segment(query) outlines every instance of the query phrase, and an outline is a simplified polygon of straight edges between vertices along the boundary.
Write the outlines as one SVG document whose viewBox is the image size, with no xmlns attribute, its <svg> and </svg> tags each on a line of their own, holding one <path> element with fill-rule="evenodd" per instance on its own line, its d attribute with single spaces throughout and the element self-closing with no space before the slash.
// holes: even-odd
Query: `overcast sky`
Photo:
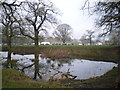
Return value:
<svg viewBox="0 0 120 90">
<path fill-rule="evenodd" d="M 70 25 L 73 29 L 72 38 L 79 39 L 80 39 L 82 35 L 86 33 L 86 30 L 90 30 L 94 31 L 93 30 L 97 31 L 95 32 L 98 33 L 102 31 L 95 30 L 95 26 L 95 22 L 94 24 L 95 21 L 94 21 L 96 17 L 95 15 L 93 16 L 88 15 L 88 13 L 87 13 L 88 11 L 82 11 L 81 8 L 84 4 L 86 0 L 50 0 L 57 6 L 55 7 L 59 8 L 62 13 L 62 15 L 58 18 L 61 20 L 61 24 L 65 23 Z M 90 2 L 90 6 L 94 4 L 95 1 L 104 1 L 102 0 L 89 0 Z M 56 28 L 52 29 L 49 33 L 51 34 L 55 29 Z M 38 1 L 36 0 L 29 0 L 32 1 Z M 111 0 L 114 1 L 120 1 L 118 0 Z M 23 0 L 18 0 L 21 1 L 25 1 Z M 10 1 L 12 0 L 7 0 Z M 105 0 L 108 1 L 110 0 Z"/>
<path fill-rule="evenodd" d="M 56 6 L 57 7 L 61 10 L 62 14 L 62 17 L 61 15 L 60 19 L 62 22 L 63 23 L 69 24 L 73 29 L 73 38 L 80 39 L 80 37 L 84 34 L 86 30 L 93 30 L 95 29 L 94 24 L 94 20 L 95 16 L 89 16 L 87 12 L 86 14 L 84 10 L 84 12 L 81 10 L 80 10 L 83 5 L 84 5 L 85 1 L 86 0 L 52 0 L 53 2 Z M 92 1 L 91 4 L 96 0 L 90 0 Z"/>
<path fill-rule="evenodd" d="M 60 10 L 62 14 L 63 15 L 59 16 L 60 21 L 61 19 L 61 24 L 65 23 L 70 25 L 71 26 L 73 30 L 72 32 L 73 32 L 71 36 L 73 37 L 71 38 L 80 39 L 82 35 L 86 33 L 86 30 L 95 30 L 95 26 L 94 22 L 95 16 L 91 16 L 87 14 L 89 13 L 86 13 L 89 11 L 85 11 L 81 10 L 81 8 L 84 4 L 86 0 L 51 0 L 55 5 L 59 10 L 60 8 Z M 55 28 L 50 31 L 49 32 L 49 33 L 51 36 L 56 27 L 53 27 Z M 90 5 L 91 5 L 97 0 L 88 0 L 90 1 Z M 29 0 L 32 1 L 38 1 L 36 0 Z M 21 1 L 25 1 L 23 0 L 18 0 Z M 12 0 L 7 0 L 10 1 Z"/>
</svg>

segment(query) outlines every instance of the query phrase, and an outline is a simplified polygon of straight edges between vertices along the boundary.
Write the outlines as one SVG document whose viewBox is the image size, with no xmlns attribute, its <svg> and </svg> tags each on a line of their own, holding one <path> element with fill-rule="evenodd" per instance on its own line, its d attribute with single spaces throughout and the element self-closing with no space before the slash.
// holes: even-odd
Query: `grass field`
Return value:
<svg viewBox="0 0 120 90">
<path fill-rule="evenodd" d="M 92 60 L 99 60 L 106 61 L 119 62 L 120 57 L 119 52 L 120 54 L 120 46 L 113 46 L 115 45 L 109 46 L 81 46 L 69 45 L 71 46 L 67 45 L 41 45 L 40 47 L 39 45 L 38 53 L 43 54 L 43 56 L 54 59 L 69 58 L 87 59 Z M 13 45 L 12 50 L 14 53 L 23 54 L 31 54 L 35 52 L 34 50 L 34 46 L 14 46 Z M 2 49 L 4 51 L 8 50 L 7 49 L 7 46 L 3 46 Z"/>
</svg>

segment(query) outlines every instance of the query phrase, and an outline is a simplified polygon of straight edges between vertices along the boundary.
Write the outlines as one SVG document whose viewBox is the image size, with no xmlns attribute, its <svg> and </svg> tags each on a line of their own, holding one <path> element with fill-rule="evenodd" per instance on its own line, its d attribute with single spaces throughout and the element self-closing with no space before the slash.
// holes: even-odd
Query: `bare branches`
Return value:
<svg viewBox="0 0 120 90">
<path fill-rule="evenodd" d="M 13 17 L 15 13 L 16 9 L 16 7 L 18 7 L 22 4 L 20 3 L 21 4 L 16 4 L 16 1 L 18 0 L 15 0 L 15 1 L 9 4 L 10 3 L 5 2 L 1 2 L 1 7 L 2 7 L 1 11 L 2 9 L 1 16 L 2 17 L 1 22 L 2 24 L 5 29 L 3 30 L 4 34 L 7 38 L 11 38 L 14 37 L 16 33 L 14 33 L 15 29 L 14 26 L 15 28 L 15 22 L 16 22 L 14 18 Z"/>
<path fill-rule="evenodd" d="M 96 20 L 96 27 L 97 25 L 99 29 L 100 28 L 105 31 L 104 32 L 102 35 L 106 35 L 111 33 L 111 31 L 115 30 L 120 28 L 120 1 L 115 2 L 113 1 L 106 1 L 108 0 L 102 1 L 103 0 L 96 2 L 95 1 L 93 6 L 90 6 L 90 0 L 85 0 L 85 2 L 82 8 L 82 10 L 84 10 L 88 9 L 88 13 L 91 9 L 92 13 L 92 15 L 94 14 L 98 15 L 97 19 Z M 91 14 L 90 12 L 89 14 Z"/>
<path fill-rule="evenodd" d="M 89 0 L 86 0 L 84 4 L 81 9 L 83 10 L 87 8 L 85 8 L 88 3 L 88 9 L 87 7 L 88 11 L 90 7 L 89 4 L 90 4 Z"/>
<path fill-rule="evenodd" d="M 18 0 L 15 0 L 15 1 L 9 4 L 5 2 L 1 2 L 1 4 L 5 10 L 6 14 L 8 9 L 9 9 L 10 12 L 8 12 L 12 14 L 16 11 L 16 7 L 20 7 L 22 3 L 22 1 L 20 4 L 16 4 L 16 1 Z M 8 7 L 9 8 L 7 8 L 7 7 Z M 14 9 L 13 10 L 13 8 L 14 8 Z"/>
<path fill-rule="evenodd" d="M 98 13 L 100 13 L 100 17 L 97 22 L 97 24 L 98 26 L 103 28 L 104 32 L 105 31 L 107 32 L 103 33 L 103 35 L 108 34 L 112 31 L 116 29 L 120 28 L 120 1 L 118 2 L 98 2 L 96 6 L 95 12 Z"/>
<path fill-rule="evenodd" d="M 21 34 L 34 40 L 36 39 L 28 34 L 25 34 L 24 31 L 26 29 L 22 28 L 19 28 L 21 33 Z"/>
<path fill-rule="evenodd" d="M 55 23 L 55 19 L 56 18 L 52 17 L 53 12 L 55 15 L 56 13 L 54 10 L 53 5 L 51 2 L 50 5 L 48 5 L 43 1 L 40 0 L 39 2 L 28 2 L 30 1 L 23 2 L 22 6 L 20 7 L 20 11 L 19 9 L 17 16 L 18 14 L 18 18 L 15 17 L 18 24 L 20 25 L 21 29 L 20 29 L 22 34 L 26 36 L 27 36 L 22 30 L 27 31 L 29 31 L 29 27 L 31 27 L 33 28 L 30 28 L 30 32 L 32 31 L 34 32 L 34 36 L 33 36 L 29 34 L 29 35 L 29 37 L 32 39 L 34 38 L 34 41 L 36 37 L 37 39 L 35 32 L 37 32 L 39 34 L 40 31 L 42 31 L 42 29 L 46 23 L 51 23 L 49 24 L 54 23 Z M 23 14 L 24 13 L 26 14 Z M 25 28 L 26 27 L 28 28 Z"/>
<path fill-rule="evenodd" d="M 85 0 L 85 1 L 82 7 L 81 8 L 81 9 L 83 12 L 86 11 L 84 12 L 89 14 L 87 15 L 93 15 L 95 13 L 93 12 L 92 12 L 96 6 L 97 5 L 92 3 L 92 6 L 91 3 L 93 1 L 87 0 Z"/>
<path fill-rule="evenodd" d="M 70 25 L 66 24 L 62 24 L 58 26 L 56 31 L 54 31 L 53 35 L 64 43 L 67 41 L 68 41 L 72 38 L 70 37 L 72 29 Z"/>
<path fill-rule="evenodd" d="M 56 23 L 57 21 L 56 17 L 53 16 L 56 14 L 58 14 L 56 10 L 54 9 L 53 4 L 52 2 L 48 2 L 50 3 L 43 1 L 45 0 L 39 0 L 38 2 L 32 1 L 34 2 L 28 1 L 20 2 L 18 5 L 17 2 L 18 4 L 17 0 L 15 0 L 11 3 L 3 2 L 2 3 L 4 10 L 5 14 L 6 12 L 6 18 L 3 14 L 4 20 L 1 20 L 3 25 L 7 25 L 6 26 L 9 24 L 10 27 L 10 23 L 14 23 L 16 25 L 16 29 L 20 31 L 21 35 L 23 35 L 32 39 L 33 41 L 34 39 L 34 42 L 38 42 L 39 34 L 40 31 L 45 31 L 46 33 L 46 29 L 44 29 L 45 25 L 46 24 L 51 23 L 49 24 Z M 7 28 L 11 29 L 13 28 L 9 28 L 9 27 Z M 38 41 L 35 41 L 36 39 Z"/>
</svg>

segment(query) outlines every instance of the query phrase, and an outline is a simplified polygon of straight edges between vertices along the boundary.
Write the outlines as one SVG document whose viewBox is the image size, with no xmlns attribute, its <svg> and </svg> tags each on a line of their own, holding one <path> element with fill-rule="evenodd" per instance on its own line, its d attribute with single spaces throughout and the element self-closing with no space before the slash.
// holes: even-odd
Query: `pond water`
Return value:
<svg viewBox="0 0 120 90">
<path fill-rule="evenodd" d="M 56 72 L 59 72 L 66 73 L 67 71 L 70 72 L 71 75 L 76 76 L 78 76 L 74 79 L 88 79 L 94 77 L 95 77 L 103 75 L 114 67 L 117 67 L 117 64 L 115 63 L 110 62 L 94 61 L 87 60 L 81 59 L 64 59 L 56 60 L 52 60 L 48 58 L 43 58 L 42 59 L 41 54 L 39 54 L 39 71 L 42 76 L 42 79 L 39 79 L 37 76 L 37 80 L 46 81 L 48 81 L 52 75 L 53 76 Z M 14 67 L 14 68 L 19 70 L 20 71 L 22 70 L 25 74 L 33 78 L 34 76 L 34 64 L 33 60 L 34 58 L 34 54 L 24 55 L 14 54 L 16 55 L 12 54 L 11 56 L 12 60 L 16 60 L 17 62 L 17 66 Z M 7 59 L 7 52 L 0 52 L 0 61 L 1 63 L 5 63 L 7 61 L 6 57 Z M 61 73 L 55 76 L 55 78 L 59 78 L 61 77 Z M 29 66 L 31 67 L 28 68 L 24 68 L 28 66 Z M 2 67 L 4 67 L 3 65 Z"/>
</svg>

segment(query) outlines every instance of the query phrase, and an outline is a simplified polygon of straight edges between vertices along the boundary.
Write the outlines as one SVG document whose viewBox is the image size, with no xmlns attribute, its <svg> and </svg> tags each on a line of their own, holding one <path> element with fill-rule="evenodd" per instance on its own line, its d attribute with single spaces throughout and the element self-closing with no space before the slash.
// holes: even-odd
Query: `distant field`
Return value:
<svg viewBox="0 0 120 90">
<path fill-rule="evenodd" d="M 97 60 L 109 61 L 118 62 L 120 58 L 120 46 L 113 46 L 115 45 L 107 46 L 83 46 L 67 45 L 40 45 L 38 51 L 36 52 L 43 54 L 43 56 L 48 57 L 54 59 L 69 58 L 80 58 L 84 59 Z M 14 46 L 13 45 L 12 50 L 14 53 L 23 54 L 31 54 L 35 52 L 34 50 L 34 46 L 26 45 L 20 45 L 18 46 Z M 2 49 L 2 51 L 7 51 L 7 46 L 3 46 Z"/>
</svg>

